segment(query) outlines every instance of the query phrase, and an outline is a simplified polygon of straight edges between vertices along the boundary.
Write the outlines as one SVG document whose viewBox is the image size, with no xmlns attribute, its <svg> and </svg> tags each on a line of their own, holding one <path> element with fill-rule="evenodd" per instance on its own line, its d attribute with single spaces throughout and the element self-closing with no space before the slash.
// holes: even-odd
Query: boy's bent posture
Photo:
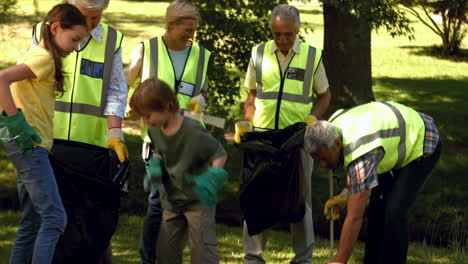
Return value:
<svg viewBox="0 0 468 264">
<path fill-rule="evenodd" d="M 227 172 L 222 168 L 226 160 L 226 152 L 218 141 L 195 121 L 180 115 L 177 97 L 167 84 L 157 79 L 148 79 L 141 84 L 134 93 L 131 100 L 131 105 L 149 126 L 149 134 L 155 150 L 155 155 L 151 158 L 148 170 L 148 179 L 157 186 L 160 192 L 163 214 L 158 242 L 157 256 L 159 264 L 182 263 L 182 254 L 188 233 L 191 243 L 191 263 L 220 263 L 216 247 L 215 218 L 215 204 L 217 190 L 228 177 Z"/>
</svg>

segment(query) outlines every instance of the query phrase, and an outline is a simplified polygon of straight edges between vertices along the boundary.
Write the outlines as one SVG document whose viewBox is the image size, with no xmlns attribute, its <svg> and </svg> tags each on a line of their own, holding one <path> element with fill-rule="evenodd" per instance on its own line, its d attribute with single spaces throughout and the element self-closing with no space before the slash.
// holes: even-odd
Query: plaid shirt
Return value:
<svg viewBox="0 0 468 264">
<path fill-rule="evenodd" d="M 378 185 L 378 181 L 377 172 L 378 164 L 384 155 L 384 151 L 382 147 L 379 147 L 353 161 L 348 167 L 349 190 L 351 194 L 366 191 Z M 424 140 L 423 153 L 433 153 L 439 141 L 439 132 L 433 120 L 430 116 L 420 113 L 419 113 L 424 121 L 425 127 L 425 136 Z"/>
</svg>

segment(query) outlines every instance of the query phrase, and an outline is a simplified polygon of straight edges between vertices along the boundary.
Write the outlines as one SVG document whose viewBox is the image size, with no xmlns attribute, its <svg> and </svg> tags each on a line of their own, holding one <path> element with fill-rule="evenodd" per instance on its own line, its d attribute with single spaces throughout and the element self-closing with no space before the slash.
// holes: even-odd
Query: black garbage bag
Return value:
<svg viewBox="0 0 468 264">
<path fill-rule="evenodd" d="M 104 251 L 108 246 L 111 238 L 117 227 L 121 195 L 124 183 L 128 176 L 128 161 L 120 163 L 115 152 L 109 149 L 83 143 L 60 140 L 55 140 L 54 145 L 50 153 L 50 159 L 60 193 L 67 215 L 67 225 L 64 233 L 60 238 L 56 247 L 53 263 L 88 263 L 93 264 L 98 262 Z"/>
<path fill-rule="evenodd" d="M 270 130 L 262 132 L 252 132 L 244 134 L 241 143 L 236 146 L 243 152 L 241 176 L 243 180 L 240 189 L 240 207 L 248 228 L 249 235 L 255 235 L 277 223 L 288 223 L 302 220 L 305 213 L 305 193 L 302 174 L 300 150 L 303 145 L 303 138 L 306 127 L 305 123 L 296 123 L 284 129 L 278 130 Z"/>
</svg>

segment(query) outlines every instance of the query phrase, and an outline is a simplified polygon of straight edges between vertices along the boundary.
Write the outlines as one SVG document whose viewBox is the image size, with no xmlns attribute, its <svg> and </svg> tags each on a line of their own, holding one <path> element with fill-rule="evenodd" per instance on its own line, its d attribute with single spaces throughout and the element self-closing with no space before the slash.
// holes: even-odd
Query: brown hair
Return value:
<svg viewBox="0 0 468 264">
<path fill-rule="evenodd" d="M 74 26 L 79 25 L 86 27 L 86 22 L 85 18 L 79 10 L 75 6 L 68 4 L 58 4 L 53 7 L 49 12 L 43 22 L 43 26 L 41 32 L 42 37 L 44 41 L 45 49 L 51 52 L 55 65 L 56 92 L 58 93 L 58 96 L 62 96 L 64 92 L 63 83 L 62 60 L 61 50 L 56 43 L 54 36 L 52 34 L 50 26 L 55 22 L 59 22 L 62 29 L 70 29 Z"/>
<path fill-rule="evenodd" d="M 170 87 L 164 82 L 155 78 L 151 78 L 146 80 L 136 89 L 131 98 L 130 103 L 130 107 L 136 111 L 140 116 L 149 111 L 160 112 L 164 112 L 166 109 L 170 112 L 177 112 L 179 109 L 179 103 L 176 95 Z"/>
</svg>

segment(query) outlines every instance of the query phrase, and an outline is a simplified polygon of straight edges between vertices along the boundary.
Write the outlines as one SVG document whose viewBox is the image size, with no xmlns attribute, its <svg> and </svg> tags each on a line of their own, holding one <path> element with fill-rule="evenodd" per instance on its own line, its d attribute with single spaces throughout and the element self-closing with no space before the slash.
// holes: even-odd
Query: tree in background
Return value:
<svg viewBox="0 0 468 264">
<path fill-rule="evenodd" d="M 461 43 L 467 32 L 467 14 L 468 10 L 467 5 L 468 0 L 402 0 L 403 9 L 413 15 L 442 39 L 442 46 L 441 53 L 444 55 L 452 55 L 458 53 Z M 439 25 L 435 20 L 433 15 L 439 15 L 442 20 Z M 424 15 L 421 15 L 417 8 L 421 9 Z"/>
<path fill-rule="evenodd" d="M 346 108 L 369 102 L 374 100 L 372 88 L 371 59 L 371 29 L 385 28 L 392 36 L 405 35 L 412 36 L 413 29 L 409 25 L 409 21 L 405 16 L 404 12 L 397 8 L 398 1 L 392 0 L 320 0 L 323 4 L 324 20 L 324 62 L 332 95 L 332 102 L 328 113 L 332 113 L 338 108 Z"/>
<path fill-rule="evenodd" d="M 8 20 L 14 12 L 14 10 L 13 9 L 17 2 L 16 0 L 0 0 L 0 23 L 4 23 L 4 22 L 8 21 Z"/>
<path fill-rule="evenodd" d="M 196 38 L 204 47 L 212 51 L 211 63 L 208 71 L 209 79 L 209 113 L 221 116 L 227 116 L 231 108 L 225 106 L 232 106 L 239 94 L 241 84 L 239 72 L 244 72 L 247 68 L 250 56 L 251 48 L 255 45 L 268 40 L 271 34 L 268 23 L 270 14 L 273 7 L 279 4 L 288 2 L 284 0 L 271 0 L 267 1 L 261 0 L 237 1 L 239 0 L 191 0 L 199 9 L 202 20 L 200 26 L 197 31 Z"/>
</svg>

